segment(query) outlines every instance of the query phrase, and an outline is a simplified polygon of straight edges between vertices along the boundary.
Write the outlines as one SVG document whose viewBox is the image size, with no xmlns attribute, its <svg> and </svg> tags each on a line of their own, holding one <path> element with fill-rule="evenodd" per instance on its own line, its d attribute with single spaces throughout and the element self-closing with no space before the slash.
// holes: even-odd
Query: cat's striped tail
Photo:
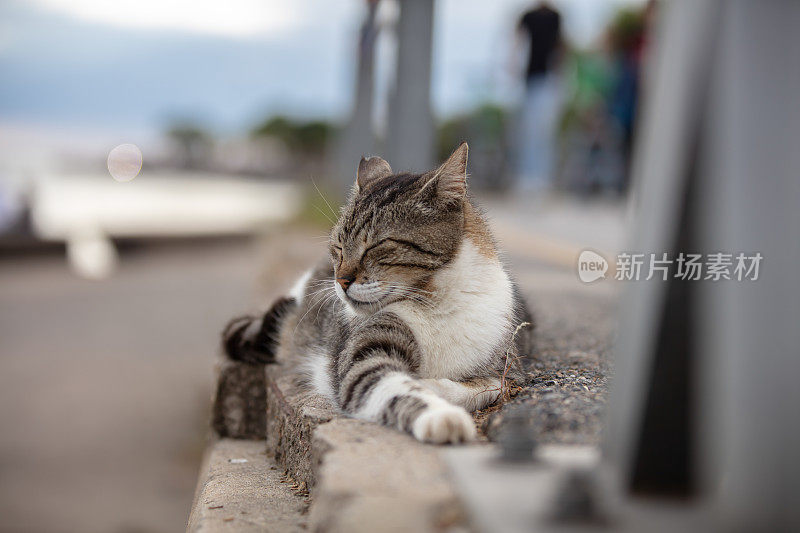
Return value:
<svg viewBox="0 0 800 533">
<path fill-rule="evenodd" d="M 277 300 L 263 316 L 246 315 L 232 319 L 225 328 L 222 335 L 222 343 L 225 352 L 230 359 L 251 364 L 262 364 L 271 363 L 275 361 L 279 330 L 284 317 L 298 304 L 293 297 L 284 297 Z"/>
</svg>

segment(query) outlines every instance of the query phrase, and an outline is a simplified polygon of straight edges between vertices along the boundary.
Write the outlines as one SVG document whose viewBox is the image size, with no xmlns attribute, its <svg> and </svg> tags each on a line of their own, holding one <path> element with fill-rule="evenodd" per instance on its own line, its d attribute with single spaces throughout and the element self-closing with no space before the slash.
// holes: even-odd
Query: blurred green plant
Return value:
<svg viewBox="0 0 800 533">
<path fill-rule="evenodd" d="M 628 51 L 636 47 L 641 39 L 644 32 L 646 11 L 645 8 L 623 8 L 618 10 L 608 26 L 608 35 L 609 41 L 612 51 L 618 52 L 623 51 Z"/>
<path fill-rule="evenodd" d="M 301 226 L 319 229 L 329 230 L 338 218 L 340 208 L 343 202 L 343 198 L 327 189 L 323 186 L 317 187 L 314 183 L 304 189 L 300 208 L 293 222 Z"/>
<path fill-rule="evenodd" d="M 557 128 L 558 135 L 562 136 L 572 128 L 577 127 L 585 120 L 588 115 L 604 112 L 604 107 L 613 85 L 614 75 L 612 66 L 609 59 L 605 54 L 592 50 L 583 51 L 572 50 L 566 58 L 566 95 Z"/>
<path fill-rule="evenodd" d="M 493 102 L 486 102 L 467 113 L 455 116 L 438 125 L 436 139 L 436 156 L 439 161 L 446 159 L 460 142 L 468 140 L 470 147 L 470 184 L 476 188 L 499 190 L 507 186 L 507 156 L 509 148 L 509 127 L 511 119 L 507 110 Z"/>
<path fill-rule="evenodd" d="M 471 146 L 475 145 L 490 146 L 500 148 L 505 146 L 508 117 L 505 109 L 495 103 L 484 103 L 468 113 L 455 116 L 443 122 L 438 126 L 436 138 L 436 151 L 437 161 L 445 160 L 459 143 L 465 140 L 469 141 Z"/>
<path fill-rule="evenodd" d="M 213 136 L 204 128 L 198 124 L 190 121 L 177 121 L 167 128 L 166 135 L 169 140 L 173 143 L 180 166 L 189 169 L 198 169 L 204 167 L 207 163 L 209 150 L 213 144 Z"/>
<path fill-rule="evenodd" d="M 293 120 L 284 116 L 275 116 L 256 126 L 251 132 L 252 137 L 269 137 L 279 140 L 293 153 L 301 155 L 323 156 L 334 133 L 334 127 L 328 122 L 322 120 L 302 121 Z"/>
</svg>

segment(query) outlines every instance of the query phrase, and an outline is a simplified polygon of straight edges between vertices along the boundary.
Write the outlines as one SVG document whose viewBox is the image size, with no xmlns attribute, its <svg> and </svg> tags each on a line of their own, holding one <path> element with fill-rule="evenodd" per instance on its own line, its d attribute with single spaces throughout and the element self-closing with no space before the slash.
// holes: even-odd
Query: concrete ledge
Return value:
<svg viewBox="0 0 800 533">
<path fill-rule="evenodd" d="M 246 532 L 276 531 L 293 533 L 306 531 L 308 501 L 300 491 L 293 492 L 279 468 L 267 458 L 263 448 L 263 441 L 221 439 L 211 444 L 206 452 L 187 528 L 189 532 L 242 531 Z"/>
<path fill-rule="evenodd" d="M 253 390 L 260 383 L 255 373 L 260 373 L 264 403 L 260 415 L 266 426 L 266 441 L 220 439 L 210 445 L 201 472 L 187 530 L 192 532 L 235 531 L 300 531 L 304 528 L 317 532 L 442 531 L 463 525 L 465 516 L 450 482 L 440 448 L 419 443 L 410 436 L 385 427 L 343 417 L 323 398 L 303 391 L 295 382 L 295 377 L 278 364 L 261 368 L 224 361 L 220 366 L 218 391 L 214 409 L 214 429 L 249 439 L 257 437 L 259 392 Z M 313 502 L 307 499 L 310 489 Z M 310 514 L 304 514 L 310 505 Z"/>
<path fill-rule="evenodd" d="M 338 414 L 324 398 L 303 392 L 294 383 L 294 377 L 281 365 L 268 365 L 265 372 L 267 392 L 266 409 L 266 436 L 267 452 L 297 480 L 310 489 L 316 484 L 316 477 L 312 468 L 312 439 L 316 427 L 333 419 Z"/>
<path fill-rule="evenodd" d="M 440 454 L 441 448 L 422 444 L 405 434 L 377 425 L 343 417 L 323 398 L 303 392 L 296 386 L 293 376 L 276 364 L 266 368 L 267 398 L 267 451 L 301 486 L 310 488 L 313 500 L 308 528 L 312 531 L 340 532 L 409 531 L 441 531 L 463 523 L 464 516 L 447 475 L 447 468 Z"/>
<path fill-rule="evenodd" d="M 212 426 L 217 435 L 223 438 L 252 439 L 264 439 L 266 432 L 266 384 L 263 365 L 252 365 L 230 360 L 222 356 L 217 364 L 217 385 L 213 405 Z"/>
<path fill-rule="evenodd" d="M 314 472 L 318 480 L 310 520 L 311 531 L 352 532 L 372 532 L 376 531 L 419 532 L 448 530 L 463 523 L 464 515 L 448 476 L 446 466 L 440 455 L 440 448 L 422 444 L 405 434 L 378 425 L 350 419 L 339 418 L 319 426 L 315 431 L 312 444 L 314 455 Z"/>
</svg>

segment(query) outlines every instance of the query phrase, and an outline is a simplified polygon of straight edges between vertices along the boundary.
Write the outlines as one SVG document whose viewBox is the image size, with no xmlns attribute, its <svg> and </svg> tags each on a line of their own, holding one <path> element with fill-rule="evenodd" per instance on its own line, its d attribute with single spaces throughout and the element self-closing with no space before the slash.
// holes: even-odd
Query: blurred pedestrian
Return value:
<svg viewBox="0 0 800 533">
<path fill-rule="evenodd" d="M 561 15 L 547 2 L 542 2 L 522 16 L 517 27 L 518 40 L 527 43 L 528 52 L 526 68 L 524 72 L 525 92 L 521 111 L 519 115 L 519 126 L 517 138 L 517 186 L 522 190 L 540 192 L 549 189 L 553 180 L 555 145 L 555 128 L 559 112 L 561 91 L 558 70 L 562 48 L 561 27 Z"/>
<path fill-rule="evenodd" d="M 655 10 L 655 2 L 650 0 L 645 8 L 633 8 L 620 10 L 610 24 L 609 30 L 610 51 L 615 70 L 615 81 L 609 95 L 608 106 L 609 115 L 615 120 L 622 133 L 622 145 L 625 168 L 616 187 L 620 192 L 624 192 L 628 187 L 630 167 L 635 131 L 636 118 L 639 105 L 639 97 L 643 66 L 646 54 L 646 50 Z"/>
</svg>

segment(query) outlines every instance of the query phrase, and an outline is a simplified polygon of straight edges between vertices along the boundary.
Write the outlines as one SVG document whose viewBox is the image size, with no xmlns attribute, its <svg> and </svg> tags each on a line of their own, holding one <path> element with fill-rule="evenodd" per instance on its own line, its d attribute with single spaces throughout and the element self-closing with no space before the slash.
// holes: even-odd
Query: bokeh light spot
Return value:
<svg viewBox="0 0 800 533">
<path fill-rule="evenodd" d="M 141 150 L 135 144 L 126 143 L 117 146 L 110 151 L 108 156 L 107 163 L 108 169 L 112 177 L 119 182 L 125 182 L 130 181 L 138 175 L 141 169 L 143 158 Z"/>
</svg>

